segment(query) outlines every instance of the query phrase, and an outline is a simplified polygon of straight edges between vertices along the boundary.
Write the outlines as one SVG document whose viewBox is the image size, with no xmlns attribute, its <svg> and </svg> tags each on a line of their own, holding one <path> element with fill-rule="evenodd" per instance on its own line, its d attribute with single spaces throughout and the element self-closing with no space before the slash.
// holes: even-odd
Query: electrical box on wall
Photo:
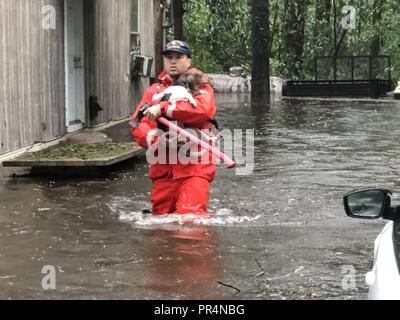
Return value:
<svg viewBox="0 0 400 320">
<path fill-rule="evenodd" d="M 139 77 L 151 77 L 151 72 L 153 61 L 153 57 L 141 55 L 132 55 L 131 74 L 133 80 L 138 78 Z"/>
</svg>

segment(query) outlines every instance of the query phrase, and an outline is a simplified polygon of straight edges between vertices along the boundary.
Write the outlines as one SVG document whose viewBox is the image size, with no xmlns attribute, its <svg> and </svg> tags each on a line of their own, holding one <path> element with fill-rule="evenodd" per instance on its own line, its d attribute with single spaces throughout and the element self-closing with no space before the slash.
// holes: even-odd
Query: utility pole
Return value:
<svg viewBox="0 0 400 320">
<path fill-rule="evenodd" d="M 153 4 L 154 24 L 155 22 L 154 29 L 154 40 L 155 56 L 154 61 L 156 78 L 163 70 L 163 60 L 162 53 L 164 49 L 164 40 L 163 17 L 163 11 L 164 9 L 162 0 L 153 0 Z"/>
<path fill-rule="evenodd" d="M 174 29 L 175 39 L 178 40 L 184 40 L 183 37 L 183 19 L 184 11 L 182 3 L 182 0 L 171 0 L 173 1 L 173 5 L 174 25 Z"/>
</svg>

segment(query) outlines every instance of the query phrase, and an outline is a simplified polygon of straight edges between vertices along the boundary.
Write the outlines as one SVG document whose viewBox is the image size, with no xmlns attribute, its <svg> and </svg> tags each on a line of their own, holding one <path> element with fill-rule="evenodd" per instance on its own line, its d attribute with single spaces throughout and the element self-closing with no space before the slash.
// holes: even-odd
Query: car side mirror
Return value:
<svg viewBox="0 0 400 320">
<path fill-rule="evenodd" d="M 379 188 L 374 188 L 370 189 L 365 189 L 355 190 L 348 193 L 344 195 L 344 204 L 345 210 L 347 215 L 354 218 L 371 219 L 386 218 L 390 218 L 393 208 L 391 208 L 391 204 L 392 192 L 388 190 Z"/>
</svg>

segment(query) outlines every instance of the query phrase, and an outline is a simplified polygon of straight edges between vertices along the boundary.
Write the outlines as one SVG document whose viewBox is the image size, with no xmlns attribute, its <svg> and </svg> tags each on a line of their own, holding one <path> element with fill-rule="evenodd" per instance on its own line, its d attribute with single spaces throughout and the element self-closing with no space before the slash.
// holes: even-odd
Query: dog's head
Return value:
<svg viewBox="0 0 400 320">
<path fill-rule="evenodd" d="M 208 76 L 202 72 L 193 68 L 182 75 L 179 80 L 182 81 L 191 92 L 193 94 L 198 94 L 200 89 L 199 90 L 200 87 L 205 85 L 210 84 L 210 80 Z"/>
</svg>

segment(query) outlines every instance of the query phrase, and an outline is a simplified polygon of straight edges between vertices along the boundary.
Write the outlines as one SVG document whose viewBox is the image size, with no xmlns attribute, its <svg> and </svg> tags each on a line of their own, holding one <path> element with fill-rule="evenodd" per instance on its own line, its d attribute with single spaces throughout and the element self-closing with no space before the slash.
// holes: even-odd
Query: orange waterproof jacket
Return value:
<svg viewBox="0 0 400 320">
<path fill-rule="evenodd" d="M 212 129 L 213 125 L 210 121 L 215 118 L 216 111 L 214 91 L 209 82 L 204 82 L 199 89 L 199 94 L 195 95 L 196 107 L 187 100 L 173 101 L 175 102 L 165 101 L 160 102 L 160 98 L 164 90 L 173 85 L 173 81 L 165 70 L 158 78 L 159 83 L 155 83 L 147 89 L 132 118 L 135 119 L 144 103 L 152 105 L 161 104 L 162 116 L 166 116 L 185 125 L 187 127 L 203 130 L 204 129 Z M 175 179 L 196 176 L 205 178 L 211 182 L 215 178 L 216 166 L 210 161 L 209 163 L 181 164 L 183 163 L 169 164 L 154 164 L 150 165 L 150 179 L 170 178 Z M 131 132 L 136 142 L 145 149 L 149 149 L 148 141 L 157 142 L 151 136 L 155 134 L 157 127 L 157 122 L 151 121 L 144 117 L 137 126 L 133 126 Z"/>
</svg>

